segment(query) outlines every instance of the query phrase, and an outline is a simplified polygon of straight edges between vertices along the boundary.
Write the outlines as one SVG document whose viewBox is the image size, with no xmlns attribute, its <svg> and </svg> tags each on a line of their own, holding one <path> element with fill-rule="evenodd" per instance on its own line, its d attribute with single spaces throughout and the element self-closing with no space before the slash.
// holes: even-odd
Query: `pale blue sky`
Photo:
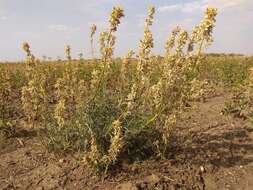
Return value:
<svg viewBox="0 0 253 190">
<path fill-rule="evenodd" d="M 150 0 L 49 0 L 0 0 L 0 60 L 19 60 L 25 57 L 20 47 L 23 41 L 28 41 L 31 46 L 33 53 L 38 57 L 45 55 L 55 58 L 64 56 L 64 46 L 69 43 L 73 50 L 73 57 L 77 57 L 78 53 L 83 52 L 86 57 L 90 56 L 89 41 L 89 28 L 92 23 L 97 24 L 99 33 L 106 28 L 109 14 L 114 5 L 122 5 L 125 11 L 125 15 L 117 33 L 116 56 L 125 55 L 129 49 L 137 50 L 139 42 L 143 34 L 143 24 L 148 5 L 154 5 L 156 9 L 155 21 L 152 30 L 154 34 L 155 42 L 154 54 L 162 54 L 164 50 L 164 44 L 169 32 L 177 25 L 190 29 L 202 19 L 204 9 L 209 5 L 219 8 L 219 14 L 217 18 L 217 23 L 214 34 L 215 41 L 208 51 L 213 52 L 233 52 L 238 53 L 253 54 L 253 0 Z M 98 35 L 97 33 L 95 43 L 97 43 Z"/>
</svg>

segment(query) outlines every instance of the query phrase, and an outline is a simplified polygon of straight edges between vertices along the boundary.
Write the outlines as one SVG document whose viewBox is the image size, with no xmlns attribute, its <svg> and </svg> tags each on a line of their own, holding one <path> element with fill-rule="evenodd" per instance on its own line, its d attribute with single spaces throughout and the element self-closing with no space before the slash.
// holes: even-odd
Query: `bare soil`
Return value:
<svg viewBox="0 0 253 190">
<path fill-rule="evenodd" d="M 73 155 L 69 155 L 65 157 L 48 153 L 42 145 L 34 132 L 30 131 L 21 130 L 17 133 L 16 137 L 10 138 L 0 142 L 0 190 L 22 189 L 37 190 L 51 190 L 55 189 L 70 190 L 74 189 L 107 190 L 115 189 L 122 190 L 144 190 L 148 189 L 152 190 L 156 189 L 167 190 L 187 189 L 216 190 L 253 190 L 253 127 L 245 120 L 222 115 L 221 111 L 224 107 L 224 102 L 227 95 L 222 93 L 207 99 L 206 102 L 199 102 L 195 104 L 196 108 L 184 115 L 183 119 L 179 123 L 175 131 L 172 141 L 171 152 L 167 159 L 161 161 L 151 160 L 142 163 L 126 164 L 110 174 L 102 178 L 97 176 Z"/>
</svg>

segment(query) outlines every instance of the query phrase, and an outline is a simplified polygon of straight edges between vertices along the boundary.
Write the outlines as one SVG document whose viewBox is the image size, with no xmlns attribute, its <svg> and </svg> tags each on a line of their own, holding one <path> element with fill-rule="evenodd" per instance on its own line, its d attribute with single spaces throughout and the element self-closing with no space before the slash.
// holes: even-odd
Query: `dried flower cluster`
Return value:
<svg viewBox="0 0 253 190">
<path fill-rule="evenodd" d="M 142 72 L 142 77 L 144 77 L 144 70 L 147 69 L 148 65 L 148 59 L 150 55 L 151 49 L 152 49 L 154 45 L 152 31 L 151 33 L 150 27 L 152 26 L 155 12 L 155 8 L 152 6 L 150 6 L 148 12 L 148 16 L 146 19 L 145 23 L 144 36 L 143 40 L 140 41 L 139 50 L 139 59 L 138 70 L 141 74 Z"/>
<path fill-rule="evenodd" d="M 175 45 L 176 39 L 177 36 L 180 31 L 180 28 L 178 27 L 176 27 L 172 32 L 170 36 L 168 37 L 165 48 L 166 49 L 166 53 L 165 57 L 168 59 L 172 54 L 172 51 Z"/>
<path fill-rule="evenodd" d="M 95 55 L 94 44 L 93 46 L 94 36 L 97 30 L 97 26 L 94 24 L 93 24 L 90 29 L 90 40 L 91 52 L 93 59 Z"/>
<path fill-rule="evenodd" d="M 112 34 L 117 31 L 117 28 L 120 23 L 120 19 L 123 17 L 124 17 L 123 9 L 121 7 L 117 6 L 118 7 L 113 7 L 113 9 L 109 19 L 110 25 L 108 31 L 102 32 L 100 35 L 100 50 L 102 57 L 102 61 L 105 63 L 111 59 L 113 55 L 113 50 L 115 43 L 116 37 Z"/>
<path fill-rule="evenodd" d="M 28 81 L 26 85 L 22 88 L 22 94 L 21 98 L 22 104 L 23 109 L 28 121 L 28 125 L 32 127 L 35 127 L 39 121 L 45 117 L 47 107 L 46 92 L 45 86 L 46 84 L 46 80 L 44 75 L 39 70 L 39 62 L 35 60 L 35 58 L 31 53 L 29 44 L 25 42 L 24 44 L 23 42 L 23 49 L 26 53 L 27 55 L 26 59 L 27 69 L 27 76 Z"/>
<path fill-rule="evenodd" d="M 71 61 L 71 49 L 70 45 L 67 45 L 65 48 L 65 53 L 66 57 L 69 62 Z"/>
<path fill-rule="evenodd" d="M 56 120 L 59 127 L 63 127 L 65 125 L 65 121 L 71 118 L 72 113 L 73 113 L 82 107 L 84 103 L 83 101 L 83 97 L 85 93 L 86 89 L 85 90 L 84 80 L 79 79 L 78 74 L 78 65 L 73 64 L 69 64 L 65 66 L 65 69 L 62 77 L 58 78 L 55 85 L 55 89 L 57 101 L 57 103 L 54 110 L 54 117 Z M 66 55 L 70 63 L 71 59 L 70 48 L 71 47 L 67 46 L 66 51 Z"/>
<path fill-rule="evenodd" d="M 190 37 L 190 41 L 188 47 L 188 51 L 192 53 L 194 44 L 198 45 L 198 52 L 196 53 L 200 54 L 202 51 L 203 46 L 206 41 L 206 45 L 209 45 L 213 40 L 212 35 L 213 29 L 215 25 L 216 20 L 215 18 L 217 14 L 217 9 L 213 8 L 207 8 L 204 19 L 202 20 L 200 24 L 195 27 Z"/>
</svg>

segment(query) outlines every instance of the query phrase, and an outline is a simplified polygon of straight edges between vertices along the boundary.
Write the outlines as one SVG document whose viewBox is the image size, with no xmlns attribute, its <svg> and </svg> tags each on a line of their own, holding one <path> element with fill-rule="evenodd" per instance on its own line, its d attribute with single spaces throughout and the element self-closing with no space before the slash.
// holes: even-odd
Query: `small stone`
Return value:
<svg viewBox="0 0 253 190">
<path fill-rule="evenodd" d="M 203 174 L 205 172 L 205 168 L 202 166 L 200 166 L 200 170 Z"/>
<path fill-rule="evenodd" d="M 147 176 L 144 180 L 146 183 L 151 184 L 155 184 L 159 183 L 160 179 L 159 176 L 158 176 L 154 174 Z"/>
</svg>

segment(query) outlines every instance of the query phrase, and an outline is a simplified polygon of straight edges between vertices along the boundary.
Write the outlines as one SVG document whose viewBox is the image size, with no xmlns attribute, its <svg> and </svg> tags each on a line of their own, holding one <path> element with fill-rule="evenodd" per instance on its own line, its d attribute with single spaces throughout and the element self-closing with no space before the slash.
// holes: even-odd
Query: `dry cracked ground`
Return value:
<svg viewBox="0 0 253 190">
<path fill-rule="evenodd" d="M 215 190 L 253 190 L 253 127 L 245 120 L 228 116 L 222 115 L 221 111 L 224 107 L 224 101 L 227 95 L 222 92 L 213 97 L 207 99 L 205 103 L 198 102 L 193 110 L 187 113 L 179 123 L 175 131 L 175 135 L 172 142 L 171 153 L 168 159 L 161 161 L 150 160 L 142 163 L 126 164 L 116 171 L 102 178 L 97 177 L 86 167 L 71 155 L 64 157 L 47 152 L 40 143 L 39 139 L 34 132 L 21 130 L 16 137 L 10 138 L 0 143 L 0 190 L 22 189 L 35 190 L 66 190 L 79 189 L 104 190 L 108 189 L 129 190 L 155 189 L 162 190 L 192 189 Z"/>
</svg>

